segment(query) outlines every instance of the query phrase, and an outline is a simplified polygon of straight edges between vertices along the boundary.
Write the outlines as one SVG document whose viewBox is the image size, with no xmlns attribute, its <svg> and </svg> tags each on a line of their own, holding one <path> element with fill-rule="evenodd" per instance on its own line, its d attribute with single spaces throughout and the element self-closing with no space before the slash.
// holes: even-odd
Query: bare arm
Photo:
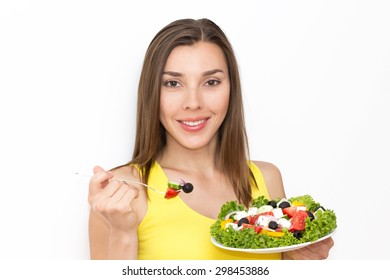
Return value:
<svg viewBox="0 0 390 280">
<path fill-rule="evenodd" d="M 97 260 L 120 259 L 137 259 L 138 249 L 138 240 L 136 230 L 129 232 L 113 229 L 109 223 L 98 213 L 91 208 L 89 219 L 89 234 L 90 254 L 90 258 Z"/>
<path fill-rule="evenodd" d="M 139 189 L 114 178 L 128 179 L 129 174 L 123 174 L 123 171 L 108 172 L 97 166 L 94 170 L 94 175 L 91 179 L 89 193 L 89 202 L 91 206 L 89 221 L 89 232 L 90 254 L 91 259 L 136 259 L 138 254 L 138 244 L 137 229 L 139 222 L 139 199 L 140 193 Z"/>
</svg>

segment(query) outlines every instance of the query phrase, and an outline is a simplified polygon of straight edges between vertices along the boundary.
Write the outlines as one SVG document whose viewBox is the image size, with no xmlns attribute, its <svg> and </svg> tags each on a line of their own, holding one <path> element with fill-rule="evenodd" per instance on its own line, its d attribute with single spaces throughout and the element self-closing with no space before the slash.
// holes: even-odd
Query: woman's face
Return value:
<svg viewBox="0 0 390 280">
<path fill-rule="evenodd" d="M 160 120 L 167 132 L 167 143 L 174 141 L 185 148 L 192 149 L 200 149 L 205 147 L 211 143 L 216 143 L 216 138 L 217 132 L 225 117 L 228 109 L 230 90 L 230 84 L 228 68 L 223 52 L 217 45 L 203 42 L 199 42 L 191 46 L 180 46 L 175 48 L 171 53 L 166 62 L 162 79 L 160 105 Z"/>
</svg>

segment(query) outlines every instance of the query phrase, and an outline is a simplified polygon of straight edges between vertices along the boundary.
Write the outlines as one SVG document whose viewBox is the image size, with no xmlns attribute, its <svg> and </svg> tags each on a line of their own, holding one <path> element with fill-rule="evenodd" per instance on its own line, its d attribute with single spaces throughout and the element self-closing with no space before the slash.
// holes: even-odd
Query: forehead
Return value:
<svg viewBox="0 0 390 280">
<path fill-rule="evenodd" d="M 221 48 L 217 45 L 212 43 L 202 42 L 198 42 L 193 45 L 189 46 L 179 46 L 173 49 L 166 62 L 165 69 L 167 71 L 191 72 L 196 71 L 207 71 L 207 70 L 219 68 L 223 70 L 227 70 L 227 65 L 226 61 L 225 56 Z"/>
</svg>

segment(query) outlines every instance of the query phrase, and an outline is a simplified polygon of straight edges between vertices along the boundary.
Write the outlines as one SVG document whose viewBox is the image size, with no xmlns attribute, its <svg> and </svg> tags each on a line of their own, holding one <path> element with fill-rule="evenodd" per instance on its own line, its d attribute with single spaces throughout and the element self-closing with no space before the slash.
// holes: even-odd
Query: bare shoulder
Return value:
<svg viewBox="0 0 390 280">
<path fill-rule="evenodd" d="M 260 170 L 261 171 L 271 199 L 274 199 L 286 197 L 283 184 L 282 176 L 280 171 L 278 167 L 275 165 L 269 162 L 259 161 L 252 161 Z"/>
</svg>

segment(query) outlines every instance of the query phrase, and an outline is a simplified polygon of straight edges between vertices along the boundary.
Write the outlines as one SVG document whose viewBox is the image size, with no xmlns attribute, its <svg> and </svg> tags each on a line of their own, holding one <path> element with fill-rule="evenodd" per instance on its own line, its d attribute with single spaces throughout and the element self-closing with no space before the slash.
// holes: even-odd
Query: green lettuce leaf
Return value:
<svg viewBox="0 0 390 280">
<path fill-rule="evenodd" d="M 239 204 L 235 201 L 230 201 L 228 202 L 227 202 L 222 206 L 219 214 L 218 219 L 224 219 L 225 216 L 230 213 L 236 211 L 240 211 L 244 210 L 244 206 L 240 204 Z"/>
</svg>

